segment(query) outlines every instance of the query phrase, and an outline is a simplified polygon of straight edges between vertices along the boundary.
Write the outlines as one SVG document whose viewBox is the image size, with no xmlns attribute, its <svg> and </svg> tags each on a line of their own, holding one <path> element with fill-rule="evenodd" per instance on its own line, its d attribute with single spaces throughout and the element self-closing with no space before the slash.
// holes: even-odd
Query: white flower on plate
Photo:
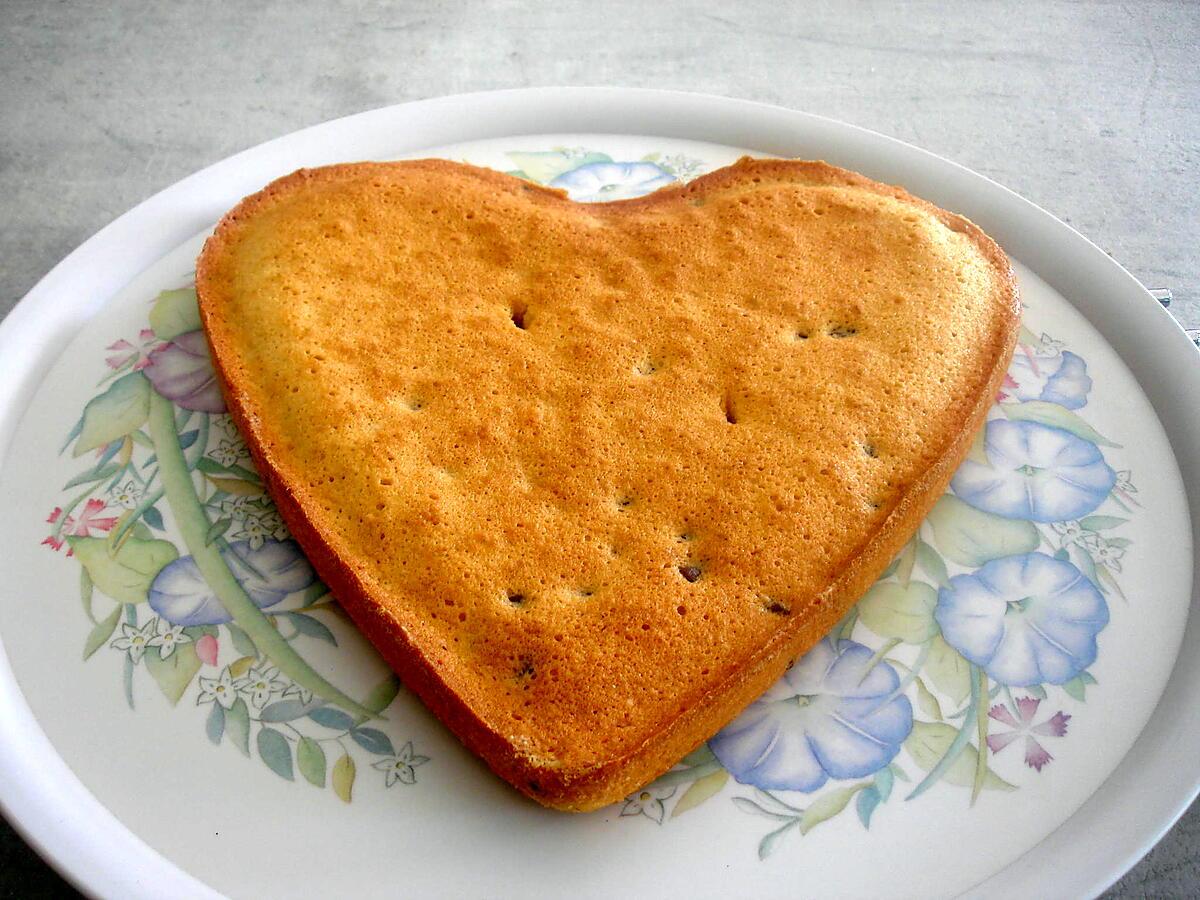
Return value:
<svg viewBox="0 0 1200 900">
<path fill-rule="evenodd" d="M 673 796 L 676 791 L 676 787 L 665 787 L 655 788 L 650 786 L 631 796 L 626 799 L 619 816 L 623 817 L 643 815 L 659 824 L 663 823 L 665 816 L 665 806 L 663 801 Z"/>
<path fill-rule="evenodd" d="M 176 625 L 172 626 L 164 620 L 158 619 L 159 632 L 147 642 L 149 646 L 154 646 L 159 648 L 160 659 L 166 659 L 172 655 L 178 645 L 192 643 L 192 638 L 183 632 L 183 626 Z"/>
<path fill-rule="evenodd" d="M 276 510 L 272 509 L 264 510 L 264 511 L 256 517 L 261 525 L 270 535 L 275 541 L 283 541 L 288 539 L 290 535 L 282 518 Z"/>
<path fill-rule="evenodd" d="M 287 682 L 278 677 L 278 669 L 265 665 L 250 668 L 244 678 L 239 680 L 237 684 L 238 693 L 248 700 L 257 709 L 262 709 L 274 694 L 281 694 L 287 688 Z"/>
<path fill-rule="evenodd" d="M 1081 541 L 1098 565 L 1102 565 L 1113 571 L 1122 572 L 1121 560 L 1125 553 L 1125 548 L 1110 543 L 1101 536 L 1094 534 L 1090 534 Z"/>
<path fill-rule="evenodd" d="M 247 457 L 246 448 L 239 441 L 222 439 L 216 448 L 209 450 L 209 456 L 222 465 L 228 467 L 236 464 Z"/>
<path fill-rule="evenodd" d="M 1044 332 L 1039 338 L 1038 350 L 1046 355 L 1058 355 L 1065 347 L 1065 342 L 1060 340 L 1056 340 Z"/>
<path fill-rule="evenodd" d="M 414 754 L 412 742 L 408 741 L 395 756 L 382 759 L 372 764 L 373 768 L 383 771 L 385 775 L 385 787 L 391 787 L 397 780 L 409 786 L 416 783 L 415 767 L 429 761 L 428 757 Z"/>
<path fill-rule="evenodd" d="M 221 414 L 213 414 L 210 418 L 210 424 L 223 433 L 231 438 L 238 439 L 239 435 L 236 427 L 231 416 L 226 412 Z"/>
<path fill-rule="evenodd" d="M 108 492 L 111 504 L 127 509 L 133 509 L 138 505 L 143 495 L 142 489 L 131 479 L 121 485 L 115 486 Z"/>
<path fill-rule="evenodd" d="M 197 699 L 197 705 L 215 702 L 227 710 L 233 706 L 237 699 L 238 693 L 227 665 L 217 678 L 199 677 L 200 694 Z"/>
<path fill-rule="evenodd" d="M 1064 547 L 1078 543 L 1084 538 L 1084 532 L 1079 522 L 1073 520 L 1071 521 L 1055 522 L 1050 524 L 1052 528 L 1060 537 L 1060 546 Z"/>
<path fill-rule="evenodd" d="M 246 540 L 250 548 L 256 550 L 262 547 L 266 538 L 272 536 L 272 531 L 259 515 L 247 514 L 238 531 L 234 532 L 232 536 L 236 539 Z"/>
<path fill-rule="evenodd" d="M 157 621 L 155 617 L 148 622 L 140 629 L 133 625 L 126 623 L 121 624 L 122 635 L 111 642 L 110 646 L 116 649 L 127 651 L 129 657 L 134 664 L 139 663 L 144 655 L 148 646 L 153 646 Z"/>
<path fill-rule="evenodd" d="M 1127 469 L 1116 472 L 1115 488 L 1130 494 L 1135 494 L 1139 490 L 1132 484 L 1131 477 L 1131 470 Z"/>
</svg>

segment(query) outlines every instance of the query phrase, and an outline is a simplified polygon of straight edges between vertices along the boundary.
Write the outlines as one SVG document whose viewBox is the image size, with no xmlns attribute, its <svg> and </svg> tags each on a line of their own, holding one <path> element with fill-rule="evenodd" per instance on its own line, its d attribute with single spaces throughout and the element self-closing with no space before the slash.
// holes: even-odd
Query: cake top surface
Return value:
<svg viewBox="0 0 1200 900">
<path fill-rule="evenodd" d="M 822 595 L 896 509 L 906 491 L 958 436 L 989 382 L 1016 311 L 1009 264 L 975 226 L 903 193 L 822 163 L 745 160 L 693 183 L 632 201 L 589 206 L 497 173 L 441 161 L 349 165 L 297 172 L 244 203 L 219 229 L 203 256 L 197 280 L 210 341 L 265 461 L 287 486 L 326 546 L 351 568 L 381 614 L 424 650 L 444 681 L 492 728 L 529 754 L 565 766 L 622 755 L 707 691 L 719 689 Z"/>
</svg>

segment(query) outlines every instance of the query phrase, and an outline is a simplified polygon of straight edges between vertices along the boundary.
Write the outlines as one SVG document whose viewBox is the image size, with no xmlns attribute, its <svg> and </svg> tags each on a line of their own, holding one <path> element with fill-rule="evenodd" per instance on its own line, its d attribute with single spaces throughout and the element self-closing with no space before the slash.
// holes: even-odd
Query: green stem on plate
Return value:
<svg viewBox="0 0 1200 900">
<path fill-rule="evenodd" d="M 987 758 L 988 710 L 986 702 L 978 702 L 976 709 L 976 725 L 978 741 L 978 750 L 971 797 L 971 805 L 975 803 L 983 788 L 987 773 Z M 975 690 L 980 698 L 986 697 L 988 692 L 986 673 L 980 668 L 971 663 L 971 675 L 976 684 Z"/>
<path fill-rule="evenodd" d="M 978 678 L 971 678 L 970 682 L 971 694 L 965 717 L 964 724 L 943 756 L 926 775 L 923 779 L 904 800 L 912 800 L 919 796 L 940 780 L 954 763 L 970 741 L 972 726 L 971 716 L 980 706 L 980 691 Z"/>
<path fill-rule="evenodd" d="M 125 533 L 131 529 L 141 518 L 142 514 L 148 509 L 156 504 L 164 496 L 164 490 L 161 487 L 147 496 L 136 506 L 126 520 L 115 530 L 110 538 L 110 542 L 114 546 L 120 542 Z"/>
<path fill-rule="evenodd" d="M 198 497 L 176 430 L 173 403 L 153 391 L 150 396 L 149 430 L 158 458 L 161 479 L 168 503 L 188 549 L 204 579 L 237 625 L 250 637 L 261 652 L 295 683 L 325 700 L 356 714 L 374 717 L 379 715 L 353 700 L 312 669 L 288 643 L 253 602 L 227 566 L 216 546 L 205 542 L 211 524 Z"/>
<path fill-rule="evenodd" d="M 877 705 L 883 707 L 898 697 L 904 694 L 916 679 L 923 667 L 931 651 L 932 639 L 922 644 L 918 655 L 911 668 L 904 667 L 902 663 L 891 661 L 893 665 L 899 665 L 907 669 L 907 673 L 894 690 Z"/>
<path fill-rule="evenodd" d="M 877 664 L 892 650 L 903 641 L 899 638 L 890 638 L 875 652 L 864 667 L 862 675 L 860 679 L 859 684 L 863 683 Z"/>
</svg>

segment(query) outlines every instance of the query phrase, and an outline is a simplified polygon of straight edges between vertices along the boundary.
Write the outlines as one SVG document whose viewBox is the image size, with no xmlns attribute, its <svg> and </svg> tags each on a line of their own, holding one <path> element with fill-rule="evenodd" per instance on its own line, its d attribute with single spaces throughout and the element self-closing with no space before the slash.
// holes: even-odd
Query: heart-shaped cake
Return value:
<svg viewBox="0 0 1200 900">
<path fill-rule="evenodd" d="M 1008 259 L 974 224 L 896 189 L 820 162 L 745 160 L 694 181 L 632 201 L 586 205 L 504 174 L 444 161 L 352 164 L 295 172 L 243 201 L 222 221 L 198 260 L 197 285 L 203 320 L 226 397 L 280 511 L 323 579 L 412 690 L 504 779 L 546 805 L 580 811 L 616 801 L 667 769 L 730 720 L 836 623 L 910 537 L 968 450 L 1006 370 L 1019 325 L 1019 303 Z"/>
</svg>

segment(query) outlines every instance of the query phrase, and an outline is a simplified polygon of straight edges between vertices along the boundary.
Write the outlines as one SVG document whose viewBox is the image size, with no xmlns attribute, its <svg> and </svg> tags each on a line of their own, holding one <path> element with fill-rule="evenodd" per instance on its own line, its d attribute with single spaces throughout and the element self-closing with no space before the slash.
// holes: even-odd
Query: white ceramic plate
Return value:
<svg viewBox="0 0 1200 900">
<path fill-rule="evenodd" d="M 853 127 L 781 109 L 693 95 L 608 89 L 547 89 L 455 97 L 382 109 L 308 129 L 230 158 L 164 191 L 104 229 L 50 273 L 0 326 L 0 504 L 5 576 L 0 614 L 0 801 L 25 836 L 79 887 L 101 896 L 311 895 L 604 896 L 642 892 L 824 896 L 1086 894 L 1100 891 L 1145 852 L 1194 797 L 1200 777 L 1200 729 L 1188 712 L 1200 680 L 1200 631 L 1188 620 L 1200 461 L 1200 428 L 1187 402 L 1200 394 L 1200 368 L 1189 340 L 1132 277 L 1063 223 L 988 180 L 917 149 Z M 982 446 L 902 559 L 854 618 L 774 689 L 773 699 L 802 698 L 803 714 L 788 720 L 792 748 L 767 781 L 764 753 L 750 752 L 762 729 L 743 719 L 646 792 L 601 813 L 569 817 L 532 806 L 495 779 L 402 690 L 394 699 L 386 669 L 326 599 L 268 508 L 207 376 L 186 288 L 204 232 L 239 198 L 294 168 L 352 159 L 439 155 L 521 173 L 589 198 L 630 196 L 729 162 L 742 153 L 823 158 L 908 189 L 976 220 L 1014 257 L 1028 312 L 1021 347 Z M 230 618 L 195 566 L 197 522 L 259 612 Z M 854 713 L 827 666 L 871 667 L 861 688 L 879 701 Z M 386 704 L 386 720 L 358 723 L 340 709 L 333 689 Z M 851 717 L 858 728 L 831 738 L 830 723 Z"/>
</svg>

